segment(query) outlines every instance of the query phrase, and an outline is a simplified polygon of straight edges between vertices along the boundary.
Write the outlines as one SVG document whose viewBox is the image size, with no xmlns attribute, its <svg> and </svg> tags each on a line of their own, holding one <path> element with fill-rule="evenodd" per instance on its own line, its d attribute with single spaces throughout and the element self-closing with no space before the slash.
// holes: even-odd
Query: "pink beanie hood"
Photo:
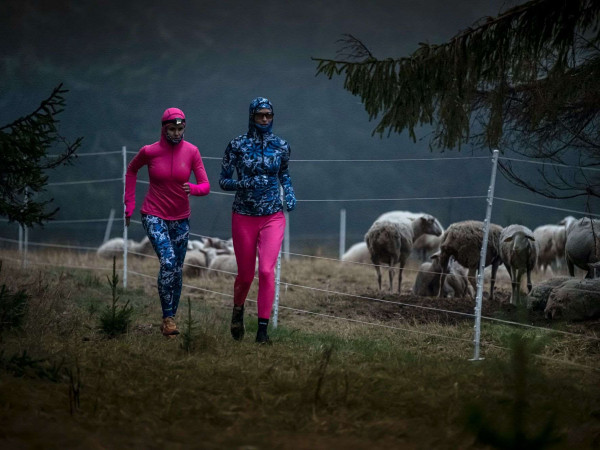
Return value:
<svg viewBox="0 0 600 450">
<path fill-rule="evenodd" d="M 183 139 L 184 134 L 181 134 L 179 138 L 175 139 L 169 136 L 166 130 L 167 126 L 171 124 L 179 125 L 183 124 L 184 128 L 186 124 L 185 115 L 181 109 L 177 108 L 169 108 L 164 111 L 161 121 L 162 125 L 161 142 L 164 138 L 170 145 L 176 145 L 180 143 Z"/>
<path fill-rule="evenodd" d="M 162 125 L 166 125 L 168 123 L 175 123 L 176 119 L 181 119 L 184 124 L 185 122 L 185 115 L 181 109 L 177 108 L 169 108 L 164 111 L 161 121 L 162 121 Z"/>
</svg>

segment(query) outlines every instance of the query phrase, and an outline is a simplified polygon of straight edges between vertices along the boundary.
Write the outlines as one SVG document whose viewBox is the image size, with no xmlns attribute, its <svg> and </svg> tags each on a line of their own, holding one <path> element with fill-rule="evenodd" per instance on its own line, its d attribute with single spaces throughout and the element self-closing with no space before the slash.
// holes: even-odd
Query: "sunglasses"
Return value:
<svg viewBox="0 0 600 450">
<path fill-rule="evenodd" d="M 271 119 L 274 117 L 274 113 L 270 112 L 266 113 L 258 113 L 260 112 L 254 113 L 254 115 L 255 120 L 257 118 L 259 119 L 265 117 L 263 118 Z"/>
</svg>

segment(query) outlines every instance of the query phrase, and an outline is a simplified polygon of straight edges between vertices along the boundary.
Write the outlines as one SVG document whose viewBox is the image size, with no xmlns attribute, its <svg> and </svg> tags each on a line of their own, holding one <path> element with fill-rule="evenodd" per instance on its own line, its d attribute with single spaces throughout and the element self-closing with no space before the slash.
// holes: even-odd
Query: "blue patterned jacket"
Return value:
<svg viewBox="0 0 600 450">
<path fill-rule="evenodd" d="M 288 169 L 288 165 L 291 150 L 287 142 L 270 132 L 266 133 L 258 133 L 251 125 L 248 133 L 235 138 L 228 144 L 223 158 L 219 183 L 222 189 L 228 191 L 236 191 L 232 209 L 235 213 L 254 216 L 261 216 L 273 214 L 283 210 L 283 206 L 279 192 L 279 183 L 283 188 L 288 211 L 292 210 L 296 203 L 294 191 Z M 237 174 L 237 179 L 233 178 L 234 170 Z"/>
</svg>

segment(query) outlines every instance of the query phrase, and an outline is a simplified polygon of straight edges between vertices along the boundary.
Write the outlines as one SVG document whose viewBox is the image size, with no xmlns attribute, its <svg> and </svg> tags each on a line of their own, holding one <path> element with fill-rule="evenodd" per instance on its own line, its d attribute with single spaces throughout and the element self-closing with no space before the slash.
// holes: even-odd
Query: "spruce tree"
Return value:
<svg viewBox="0 0 600 450">
<path fill-rule="evenodd" d="M 36 200 L 33 194 L 44 191 L 48 177 L 45 171 L 70 162 L 83 138 L 78 138 L 71 144 L 58 131 L 58 120 L 56 116 L 64 110 L 65 102 L 64 95 L 67 91 L 60 84 L 54 89 L 49 97 L 41 102 L 40 106 L 30 114 L 20 118 L 9 124 L 0 127 L 0 216 L 7 217 L 10 222 L 15 221 L 30 228 L 34 224 L 42 224 L 51 219 L 58 209 L 46 210 L 53 200 Z M 48 151 L 58 146 L 61 150 L 57 156 L 49 156 Z"/>
<path fill-rule="evenodd" d="M 318 62 L 317 73 L 331 77 L 343 74 L 345 78 L 344 88 L 360 97 L 371 120 L 379 118 L 373 134 L 398 133 L 405 131 L 416 141 L 416 129 L 422 125 L 434 127 L 429 148 L 438 150 L 453 149 L 460 151 L 466 144 L 487 149 L 499 148 L 502 153 L 512 152 L 535 162 L 551 162 L 553 166 L 520 164 L 519 168 L 508 159 L 501 160 L 500 171 L 513 183 L 551 198 L 600 197 L 599 172 L 581 169 L 600 167 L 600 35 L 599 22 L 600 0 L 533 0 L 509 9 L 495 17 L 484 17 L 443 44 L 421 44 L 411 55 L 399 58 L 377 59 L 363 42 L 351 35 L 344 35 L 337 59 L 312 58 Z M 542 177 L 531 177 L 534 166 Z"/>
</svg>

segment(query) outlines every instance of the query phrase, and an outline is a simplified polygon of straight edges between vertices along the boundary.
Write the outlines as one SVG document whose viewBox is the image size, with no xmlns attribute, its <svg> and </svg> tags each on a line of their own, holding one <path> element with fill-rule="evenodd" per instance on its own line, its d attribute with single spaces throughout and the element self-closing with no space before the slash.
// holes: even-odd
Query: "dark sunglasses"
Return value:
<svg viewBox="0 0 600 450">
<path fill-rule="evenodd" d="M 263 117 L 268 118 L 266 119 L 271 119 L 274 117 L 274 113 L 270 112 L 266 113 L 260 113 L 256 112 L 258 113 L 254 113 L 254 117 L 259 119 Z"/>
</svg>

